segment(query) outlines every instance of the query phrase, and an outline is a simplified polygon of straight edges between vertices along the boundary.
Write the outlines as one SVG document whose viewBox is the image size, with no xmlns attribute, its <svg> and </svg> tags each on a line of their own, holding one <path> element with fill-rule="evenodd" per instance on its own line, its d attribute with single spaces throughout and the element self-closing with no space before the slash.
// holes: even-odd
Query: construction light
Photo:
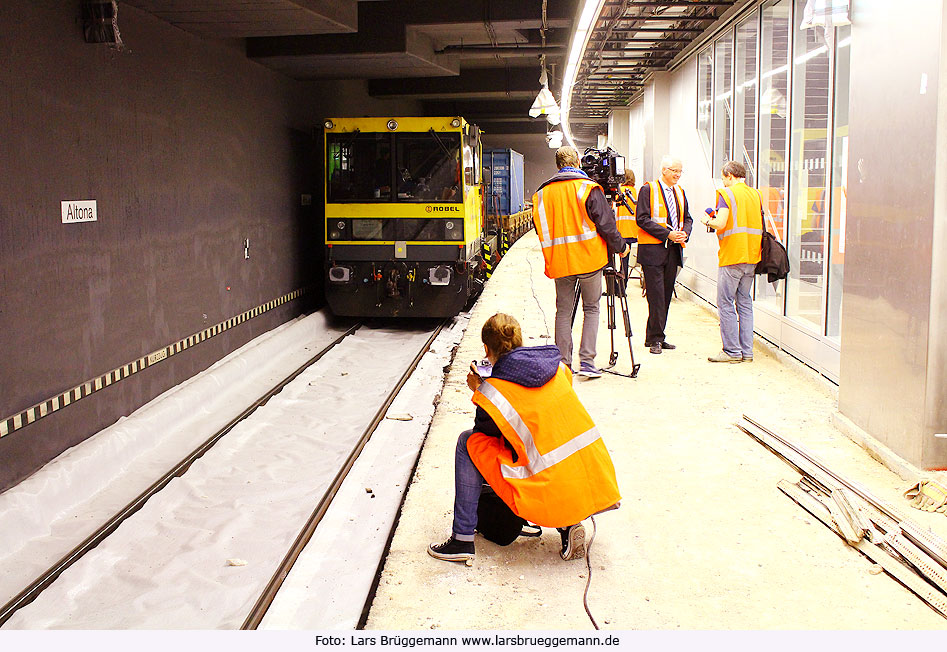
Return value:
<svg viewBox="0 0 947 652">
<path fill-rule="evenodd" d="M 544 67 L 539 80 L 542 86 L 529 111 L 529 115 L 534 118 L 545 114 L 548 124 L 557 125 L 561 122 L 561 117 L 560 109 L 548 87 L 548 77 Z"/>
<path fill-rule="evenodd" d="M 388 130 L 393 131 L 397 129 L 399 125 L 397 121 L 393 119 L 392 119 L 387 122 L 386 126 Z"/>
<path fill-rule="evenodd" d="M 334 122 L 331 120 L 325 120 L 324 125 L 325 130 L 330 130 L 334 128 Z"/>
</svg>

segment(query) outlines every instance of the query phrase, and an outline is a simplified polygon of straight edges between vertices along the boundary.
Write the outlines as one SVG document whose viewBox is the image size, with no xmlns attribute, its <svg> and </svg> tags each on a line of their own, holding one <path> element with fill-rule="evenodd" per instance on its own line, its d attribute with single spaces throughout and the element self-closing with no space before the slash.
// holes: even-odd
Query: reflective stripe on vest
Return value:
<svg viewBox="0 0 947 652">
<path fill-rule="evenodd" d="M 724 200 L 728 207 L 728 218 L 725 227 L 716 233 L 719 245 L 718 258 L 718 265 L 722 267 L 735 264 L 759 262 L 762 234 L 762 198 L 758 191 L 750 188 L 744 183 L 740 182 L 728 187 L 721 188 L 717 192 Z M 756 222 L 755 216 L 759 216 L 760 229 L 749 226 Z"/>
<path fill-rule="evenodd" d="M 513 478 L 520 480 L 533 476 L 560 462 L 573 454 L 594 443 L 602 437 L 594 426 L 544 455 L 540 455 L 533 437 L 520 415 L 499 391 L 488 383 L 483 383 L 477 390 L 493 403 L 514 430 L 525 448 L 527 461 L 525 466 L 509 466 L 501 463 L 500 468 L 504 478 Z"/>
<path fill-rule="evenodd" d="M 630 238 L 637 237 L 638 233 L 637 224 L 635 219 L 636 199 L 633 185 L 620 185 L 619 189 L 623 194 L 627 189 L 632 198 L 625 196 L 625 200 L 631 205 L 631 211 L 618 201 L 616 211 L 616 222 L 620 235 L 624 238 Z"/>
<path fill-rule="evenodd" d="M 603 267 L 607 262 L 607 249 L 587 213 L 585 203 L 592 191 L 598 184 L 588 179 L 569 179 L 544 186 L 533 197 L 533 219 L 543 252 L 546 265 L 545 274 L 551 278 L 555 278 L 594 271 Z"/>
<path fill-rule="evenodd" d="M 497 437 L 475 432 L 467 439 L 467 450 L 471 460 L 500 498 L 519 516 L 544 527 L 564 527 L 575 523 L 618 502 L 620 498 L 615 470 L 602 437 L 572 388 L 570 371 L 561 363 L 553 377 L 542 387 L 524 387 L 514 382 L 491 378 L 483 382 L 471 399 L 496 424 L 502 436 Z"/>
<path fill-rule="evenodd" d="M 652 220 L 670 229 L 668 209 L 665 202 L 663 188 L 658 181 L 649 181 L 651 200 L 650 198 L 651 216 Z M 678 228 L 683 229 L 684 194 L 679 185 L 672 186 L 678 205 Z M 664 244 L 665 240 L 660 240 L 648 233 L 643 229 L 639 229 L 639 244 Z M 686 245 L 681 243 L 682 249 Z"/>
<path fill-rule="evenodd" d="M 507 478 L 518 479 L 525 479 L 541 472 L 566 459 L 571 455 L 601 439 L 599 432 L 595 426 L 580 434 L 544 455 L 538 453 L 532 434 L 520 416 L 506 398 L 494 387 L 488 383 L 482 383 L 478 389 L 500 412 L 517 434 L 523 444 L 526 452 L 527 462 L 526 466 L 517 466 L 501 465 L 502 475 Z"/>
</svg>

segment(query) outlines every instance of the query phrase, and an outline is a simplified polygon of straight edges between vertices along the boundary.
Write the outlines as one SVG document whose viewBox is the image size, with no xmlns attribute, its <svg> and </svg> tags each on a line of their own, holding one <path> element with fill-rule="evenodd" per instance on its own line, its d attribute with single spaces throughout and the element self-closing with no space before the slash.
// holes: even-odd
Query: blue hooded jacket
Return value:
<svg viewBox="0 0 947 652">
<path fill-rule="evenodd" d="M 559 349 L 553 345 L 535 347 L 519 347 L 500 357 L 493 367 L 491 377 L 515 383 L 528 388 L 542 387 L 555 376 L 562 358 Z M 499 428 L 488 414 L 478 406 L 476 410 L 474 430 L 490 436 L 502 437 Z"/>
</svg>

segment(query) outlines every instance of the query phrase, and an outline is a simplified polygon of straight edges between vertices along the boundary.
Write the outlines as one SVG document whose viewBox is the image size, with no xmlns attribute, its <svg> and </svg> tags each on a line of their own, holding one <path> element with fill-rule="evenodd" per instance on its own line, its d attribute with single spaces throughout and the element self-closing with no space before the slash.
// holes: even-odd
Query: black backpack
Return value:
<svg viewBox="0 0 947 652">
<path fill-rule="evenodd" d="M 763 221 L 761 248 L 761 259 L 754 270 L 756 275 L 766 274 L 770 283 L 787 278 L 790 270 L 788 255 L 785 247 L 775 236 L 766 229 L 766 217 L 762 207 L 762 197 L 760 194 L 761 204 L 761 214 Z"/>
<path fill-rule="evenodd" d="M 515 514 L 494 491 L 488 484 L 484 484 L 480 497 L 478 507 L 478 521 L 476 530 L 487 539 L 498 545 L 505 546 L 510 544 L 522 533 L 524 524 L 528 526 L 528 522 Z"/>
</svg>

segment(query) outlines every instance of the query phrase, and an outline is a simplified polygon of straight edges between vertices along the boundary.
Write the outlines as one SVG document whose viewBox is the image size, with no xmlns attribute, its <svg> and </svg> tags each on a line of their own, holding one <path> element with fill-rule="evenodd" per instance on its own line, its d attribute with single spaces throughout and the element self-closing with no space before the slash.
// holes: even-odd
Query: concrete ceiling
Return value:
<svg viewBox="0 0 947 652">
<path fill-rule="evenodd" d="M 545 55 L 550 88 L 558 99 L 569 41 L 580 4 L 579 0 L 122 0 L 176 26 L 206 38 L 245 39 L 248 58 L 298 80 L 367 79 L 370 94 L 377 97 L 408 97 L 420 100 L 427 115 L 461 115 L 493 134 L 534 134 L 541 139 L 547 131 L 546 120 L 528 118 L 528 109 L 540 89 L 541 55 Z M 604 133 L 610 108 L 627 105 L 652 71 L 666 69 L 692 42 L 710 30 L 737 5 L 744 5 L 750 0 L 666 0 L 658 3 L 639 0 L 605 0 L 582 60 L 572 99 L 572 130 L 578 145 L 594 145 L 597 133 Z"/>
</svg>

